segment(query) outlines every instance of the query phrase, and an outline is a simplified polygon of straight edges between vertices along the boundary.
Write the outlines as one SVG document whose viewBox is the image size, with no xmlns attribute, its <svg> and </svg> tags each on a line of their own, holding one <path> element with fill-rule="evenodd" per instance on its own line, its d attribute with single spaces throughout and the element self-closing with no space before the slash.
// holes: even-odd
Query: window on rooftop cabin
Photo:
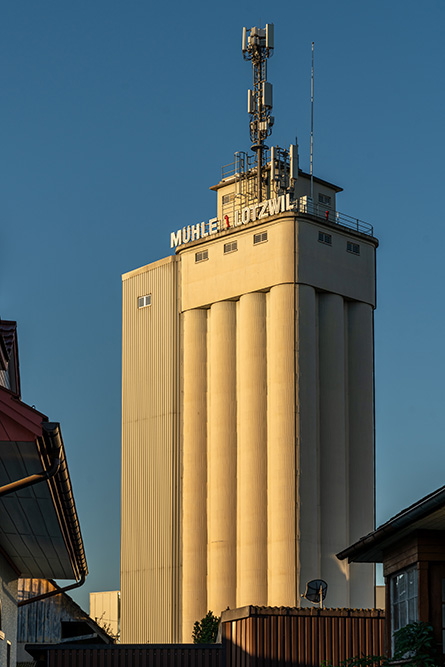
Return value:
<svg viewBox="0 0 445 667">
<path fill-rule="evenodd" d="M 225 205 L 231 203 L 235 198 L 235 194 L 233 193 L 229 193 L 231 194 L 226 194 L 222 196 L 222 204 Z"/>
<path fill-rule="evenodd" d="M 319 192 L 318 199 L 319 203 L 329 206 L 331 205 L 331 196 L 320 193 Z"/>
</svg>

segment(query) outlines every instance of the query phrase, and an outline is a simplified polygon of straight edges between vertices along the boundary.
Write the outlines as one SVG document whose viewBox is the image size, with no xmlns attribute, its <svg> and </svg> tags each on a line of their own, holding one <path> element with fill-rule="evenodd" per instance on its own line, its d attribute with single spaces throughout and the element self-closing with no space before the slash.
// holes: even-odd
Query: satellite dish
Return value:
<svg viewBox="0 0 445 667">
<path fill-rule="evenodd" d="M 326 595 L 328 586 L 324 580 L 318 579 L 309 581 L 306 585 L 306 589 L 305 593 L 301 597 L 305 598 L 309 601 L 313 603 L 318 603 L 322 609 L 324 598 L 325 600 Z"/>
</svg>

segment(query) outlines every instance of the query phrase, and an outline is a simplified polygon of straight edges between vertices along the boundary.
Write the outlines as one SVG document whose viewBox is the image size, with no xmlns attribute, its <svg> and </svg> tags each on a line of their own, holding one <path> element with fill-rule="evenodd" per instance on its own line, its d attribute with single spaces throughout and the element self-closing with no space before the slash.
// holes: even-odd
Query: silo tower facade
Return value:
<svg viewBox="0 0 445 667">
<path fill-rule="evenodd" d="M 299 169 L 298 146 L 268 148 L 264 143 L 272 128 L 272 87 L 267 80 L 267 59 L 274 50 L 273 25 L 243 31 L 243 54 L 253 65 L 254 85 L 248 96 L 252 153 L 237 152 L 231 165 L 224 168 L 220 182 L 211 188 L 217 195 L 217 215 L 210 220 L 172 229 L 169 240 L 175 254 L 123 275 L 122 555 L 121 560 L 122 642 L 190 642 L 193 624 L 207 613 L 247 605 L 300 606 L 307 581 L 321 577 L 328 583 L 327 607 L 374 607 L 374 566 L 338 563 L 335 554 L 374 528 L 374 370 L 373 316 L 375 305 L 375 254 L 378 243 L 370 225 L 339 212 L 336 199 L 342 188 Z"/>
</svg>

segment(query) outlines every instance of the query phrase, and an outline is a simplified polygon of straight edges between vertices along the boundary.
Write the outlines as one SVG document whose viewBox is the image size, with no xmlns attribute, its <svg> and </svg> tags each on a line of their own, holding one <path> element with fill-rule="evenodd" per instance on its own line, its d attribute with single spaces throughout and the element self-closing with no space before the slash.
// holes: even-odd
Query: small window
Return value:
<svg viewBox="0 0 445 667">
<path fill-rule="evenodd" d="M 359 255 L 360 255 L 360 245 L 358 244 L 353 243 L 349 241 L 347 243 L 347 251 L 354 254 Z"/>
<path fill-rule="evenodd" d="M 195 254 L 195 263 L 196 263 L 208 260 L 208 250 L 206 249 L 207 250 L 200 251 L 196 253 Z"/>
<path fill-rule="evenodd" d="M 226 254 L 237 251 L 238 249 L 237 245 L 237 241 L 232 241 L 234 242 L 231 242 L 224 244 L 224 254 Z"/>
<path fill-rule="evenodd" d="M 230 193 L 222 196 L 222 204 L 225 205 L 230 203 L 235 199 L 235 195 L 234 193 Z"/>
<path fill-rule="evenodd" d="M 442 652 L 445 653 L 445 579 L 442 579 Z"/>
<path fill-rule="evenodd" d="M 326 195 L 319 193 L 318 198 L 319 203 L 330 206 L 331 204 L 331 196 Z"/>
<path fill-rule="evenodd" d="M 138 298 L 138 308 L 143 308 L 151 305 L 152 300 L 151 299 L 151 294 L 147 294 Z"/>
<path fill-rule="evenodd" d="M 267 232 L 261 232 L 263 233 L 254 234 L 253 239 L 253 244 L 257 244 L 265 242 L 267 242 L 268 238 L 268 236 Z"/>
<path fill-rule="evenodd" d="M 400 572 L 391 577 L 390 584 L 391 620 L 391 631 L 393 633 L 403 627 L 418 620 L 418 580 L 416 567 L 414 566 Z"/>
<path fill-rule="evenodd" d="M 330 245 L 332 245 L 332 235 L 319 231 L 318 236 L 318 241 L 325 244 Z"/>
</svg>

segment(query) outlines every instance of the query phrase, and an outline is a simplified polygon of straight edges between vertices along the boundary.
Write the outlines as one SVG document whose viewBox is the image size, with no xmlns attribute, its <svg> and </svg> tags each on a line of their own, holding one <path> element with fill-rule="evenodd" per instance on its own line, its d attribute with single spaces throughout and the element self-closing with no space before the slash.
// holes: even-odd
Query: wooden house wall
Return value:
<svg viewBox="0 0 445 667">
<path fill-rule="evenodd" d="M 57 595 L 52 597 L 23 606 L 18 608 L 18 618 L 17 639 L 18 643 L 57 643 L 61 641 L 61 621 L 78 621 L 88 618 L 87 614 L 74 604 L 67 595 Z M 56 589 L 49 581 L 41 579 L 19 579 L 18 600 L 24 599 L 54 590 Z"/>
</svg>

